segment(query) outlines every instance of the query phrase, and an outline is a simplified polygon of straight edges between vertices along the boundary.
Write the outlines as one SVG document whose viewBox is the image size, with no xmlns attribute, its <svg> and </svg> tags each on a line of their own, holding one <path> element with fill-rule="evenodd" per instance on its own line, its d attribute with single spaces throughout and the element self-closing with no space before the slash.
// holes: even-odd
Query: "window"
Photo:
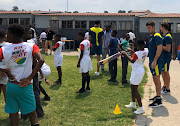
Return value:
<svg viewBox="0 0 180 126">
<path fill-rule="evenodd" d="M 0 18 L 0 25 L 5 26 L 7 26 L 7 18 Z"/>
<path fill-rule="evenodd" d="M 86 21 L 76 21 L 75 24 L 75 28 L 86 28 Z"/>
<path fill-rule="evenodd" d="M 95 21 L 90 21 L 89 24 L 89 28 L 93 27 L 95 25 Z"/>
<path fill-rule="evenodd" d="M 132 30 L 132 21 L 123 21 L 119 22 L 119 29 L 122 30 Z"/>
<path fill-rule="evenodd" d="M 177 25 L 177 33 L 180 33 L 180 23 L 178 24 Z"/>
<path fill-rule="evenodd" d="M 71 21 L 62 21 L 62 28 L 73 28 L 73 22 Z"/>
<path fill-rule="evenodd" d="M 18 24 L 19 23 L 18 18 L 9 18 L 9 24 Z"/>
<path fill-rule="evenodd" d="M 20 24 L 23 25 L 28 26 L 26 25 L 30 25 L 30 18 L 21 18 L 20 20 Z"/>
<path fill-rule="evenodd" d="M 111 25 L 111 29 L 113 30 L 117 30 L 117 26 L 116 21 L 104 21 L 104 26 L 109 25 Z"/>
</svg>

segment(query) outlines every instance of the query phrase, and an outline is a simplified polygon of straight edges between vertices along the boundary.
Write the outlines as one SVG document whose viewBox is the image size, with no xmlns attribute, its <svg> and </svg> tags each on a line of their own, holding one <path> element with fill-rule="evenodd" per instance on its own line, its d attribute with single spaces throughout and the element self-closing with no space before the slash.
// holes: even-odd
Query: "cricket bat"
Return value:
<svg viewBox="0 0 180 126">
<path fill-rule="evenodd" d="M 106 59 L 99 61 L 100 65 L 103 64 L 109 63 L 111 61 L 119 57 L 121 54 L 120 52 L 117 53 L 111 56 L 106 58 Z"/>
</svg>

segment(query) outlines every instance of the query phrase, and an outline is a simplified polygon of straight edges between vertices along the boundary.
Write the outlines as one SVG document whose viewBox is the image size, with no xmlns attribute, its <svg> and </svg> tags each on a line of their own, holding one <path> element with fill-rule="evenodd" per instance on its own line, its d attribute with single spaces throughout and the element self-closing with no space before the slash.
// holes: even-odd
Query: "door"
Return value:
<svg viewBox="0 0 180 126">
<path fill-rule="evenodd" d="M 50 24 L 51 29 L 56 33 L 57 33 L 61 32 L 59 30 L 59 20 L 50 20 L 49 24 Z"/>
<path fill-rule="evenodd" d="M 167 23 L 169 24 L 169 28 L 168 30 L 172 35 L 173 31 L 173 23 Z"/>
</svg>

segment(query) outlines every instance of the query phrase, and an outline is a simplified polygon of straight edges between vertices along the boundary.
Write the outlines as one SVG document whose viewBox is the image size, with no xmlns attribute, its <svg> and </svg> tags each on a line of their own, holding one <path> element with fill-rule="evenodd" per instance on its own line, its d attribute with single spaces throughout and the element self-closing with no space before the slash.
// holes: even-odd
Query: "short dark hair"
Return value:
<svg viewBox="0 0 180 126">
<path fill-rule="evenodd" d="M 59 34 L 55 34 L 55 37 L 58 37 L 60 40 L 61 36 L 60 34 Z"/>
<path fill-rule="evenodd" d="M 117 31 L 115 30 L 113 30 L 112 33 L 116 35 L 117 35 Z"/>
<path fill-rule="evenodd" d="M 128 31 L 131 32 L 133 32 L 133 30 Z"/>
<path fill-rule="evenodd" d="M 42 32 L 45 32 L 45 30 L 42 30 Z"/>
<path fill-rule="evenodd" d="M 105 25 L 106 28 L 111 28 L 111 25 Z"/>
<path fill-rule="evenodd" d="M 79 36 L 85 37 L 85 33 L 81 31 L 81 32 L 78 33 Z"/>
<path fill-rule="evenodd" d="M 100 22 L 101 21 L 97 20 L 95 22 L 96 25 L 100 24 Z"/>
<path fill-rule="evenodd" d="M 143 39 L 138 39 L 137 41 L 137 45 L 143 45 L 141 46 L 145 45 L 145 43 Z"/>
<path fill-rule="evenodd" d="M 167 30 L 169 30 L 169 24 L 165 22 L 161 23 L 161 26 L 165 28 Z"/>
<path fill-rule="evenodd" d="M 155 26 L 155 22 L 151 20 L 147 22 L 146 25 L 147 26 L 153 26 L 151 27 Z"/>
<path fill-rule="evenodd" d="M 23 37 L 23 35 L 25 31 L 23 27 L 24 26 L 22 26 L 18 24 L 13 24 L 8 27 L 8 32 L 17 36 L 18 37 Z"/>
<path fill-rule="evenodd" d="M 0 30 L 0 38 L 4 38 L 6 34 L 3 30 Z"/>
</svg>

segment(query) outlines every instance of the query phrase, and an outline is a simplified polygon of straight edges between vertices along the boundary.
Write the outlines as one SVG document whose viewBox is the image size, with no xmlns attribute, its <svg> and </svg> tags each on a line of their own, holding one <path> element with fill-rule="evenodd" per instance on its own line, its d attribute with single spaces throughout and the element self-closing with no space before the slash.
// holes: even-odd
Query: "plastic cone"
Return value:
<svg viewBox="0 0 180 126">
<path fill-rule="evenodd" d="M 113 113 L 116 114 L 121 114 L 122 112 L 121 113 L 120 109 L 118 105 L 116 105 L 115 110 Z"/>
</svg>

